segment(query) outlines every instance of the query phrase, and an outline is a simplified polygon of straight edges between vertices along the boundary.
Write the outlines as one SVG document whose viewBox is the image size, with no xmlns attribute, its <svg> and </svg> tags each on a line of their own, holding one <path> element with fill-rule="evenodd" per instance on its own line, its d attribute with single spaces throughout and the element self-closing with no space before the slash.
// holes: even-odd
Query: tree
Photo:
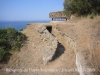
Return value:
<svg viewBox="0 0 100 75">
<path fill-rule="evenodd" d="M 64 10 L 67 15 L 67 13 L 70 14 L 68 13 L 72 14 L 85 15 L 86 15 L 94 13 L 95 14 L 99 14 L 100 12 L 100 0 L 65 0 L 64 3 Z"/>
</svg>

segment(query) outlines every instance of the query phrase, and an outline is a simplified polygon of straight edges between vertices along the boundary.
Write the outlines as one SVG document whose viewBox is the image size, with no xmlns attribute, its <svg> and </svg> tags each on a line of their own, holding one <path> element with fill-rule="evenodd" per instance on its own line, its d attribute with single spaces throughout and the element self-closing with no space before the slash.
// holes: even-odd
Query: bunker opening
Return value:
<svg viewBox="0 0 100 75">
<path fill-rule="evenodd" d="M 62 44 L 58 42 L 58 43 L 54 56 L 53 56 L 51 61 L 53 61 L 59 57 L 64 53 L 65 49 L 65 48 Z"/>
<path fill-rule="evenodd" d="M 46 28 L 51 34 L 52 32 L 52 26 L 46 26 Z"/>
</svg>

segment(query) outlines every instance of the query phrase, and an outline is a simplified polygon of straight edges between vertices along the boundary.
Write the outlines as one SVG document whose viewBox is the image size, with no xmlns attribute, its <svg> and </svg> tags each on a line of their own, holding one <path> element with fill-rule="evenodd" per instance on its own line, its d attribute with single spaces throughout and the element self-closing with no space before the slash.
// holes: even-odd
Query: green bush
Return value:
<svg viewBox="0 0 100 75">
<path fill-rule="evenodd" d="M 94 19 L 95 15 L 93 12 L 90 16 L 90 19 Z"/>
<path fill-rule="evenodd" d="M 4 57 L 5 56 L 12 50 L 18 50 L 23 46 L 21 44 L 25 41 L 26 37 L 25 35 L 18 31 L 13 28 L 3 28 L 5 29 L 0 29 L 0 62 Z"/>
<path fill-rule="evenodd" d="M 64 11 L 68 12 L 67 13 L 81 15 L 86 15 L 94 13 L 95 14 L 100 14 L 100 0 L 65 0 L 64 3 Z"/>
<path fill-rule="evenodd" d="M 9 53 L 8 52 L 4 47 L 0 47 L 0 60 L 2 60 L 5 54 Z"/>
</svg>

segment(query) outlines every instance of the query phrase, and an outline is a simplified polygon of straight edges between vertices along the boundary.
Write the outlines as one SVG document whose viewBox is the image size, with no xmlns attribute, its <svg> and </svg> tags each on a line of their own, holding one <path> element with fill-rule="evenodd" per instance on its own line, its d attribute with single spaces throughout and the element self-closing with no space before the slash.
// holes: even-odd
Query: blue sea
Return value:
<svg viewBox="0 0 100 75">
<path fill-rule="evenodd" d="M 25 26 L 30 23 L 46 23 L 51 21 L 1 21 L 0 24 L 0 28 L 4 28 L 11 27 L 16 29 L 17 30 L 23 29 L 27 27 Z"/>
</svg>

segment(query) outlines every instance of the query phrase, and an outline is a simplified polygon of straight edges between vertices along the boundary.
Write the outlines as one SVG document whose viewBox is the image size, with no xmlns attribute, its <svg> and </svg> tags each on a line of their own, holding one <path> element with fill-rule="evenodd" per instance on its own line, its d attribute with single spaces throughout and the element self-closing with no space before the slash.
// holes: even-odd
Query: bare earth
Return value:
<svg viewBox="0 0 100 75">
<path fill-rule="evenodd" d="M 19 52 L 13 52 L 13 54 L 8 62 L 8 63 L 2 65 L 1 63 L 0 66 L 0 75 L 100 75 L 100 71 L 99 73 L 100 67 L 100 16 L 98 16 L 93 19 L 85 18 L 87 17 L 81 18 L 76 18 L 72 20 L 68 20 L 67 22 L 57 22 L 43 23 L 39 23 L 27 25 L 26 29 L 25 29 L 21 32 L 24 33 L 27 37 L 27 39 L 25 43 Z M 43 60 L 43 53 L 42 49 L 51 41 L 47 40 L 41 40 L 41 35 L 40 33 L 36 31 L 36 28 L 41 25 L 48 26 L 48 25 L 52 26 L 52 30 L 51 34 L 53 34 L 58 42 L 62 44 L 64 48 L 64 53 L 62 54 L 54 60 L 53 61 L 49 61 L 48 63 L 44 65 Z M 76 68 L 80 70 L 87 70 L 82 72 L 81 71 L 77 71 Z"/>
</svg>

